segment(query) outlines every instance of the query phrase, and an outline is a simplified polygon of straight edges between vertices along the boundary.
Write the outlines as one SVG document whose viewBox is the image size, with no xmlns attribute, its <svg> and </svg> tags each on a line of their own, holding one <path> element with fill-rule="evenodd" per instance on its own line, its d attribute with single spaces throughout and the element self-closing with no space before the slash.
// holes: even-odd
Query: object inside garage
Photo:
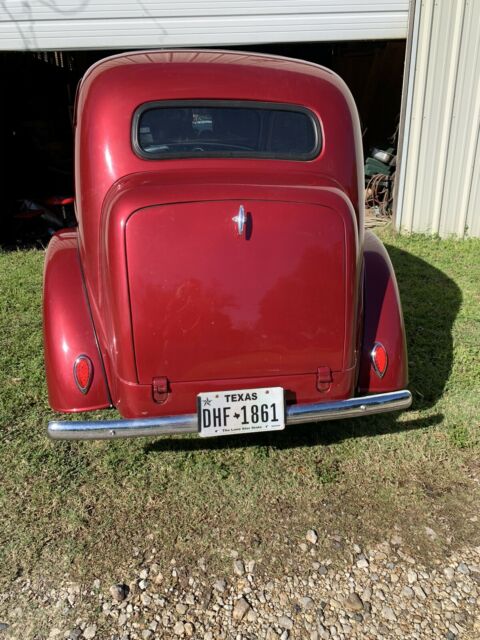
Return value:
<svg viewBox="0 0 480 640">
<path fill-rule="evenodd" d="M 56 228 L 74 223 L 73 210 L 69 197 L 73 196 L 73 116 L 76 85 L 91 63 L 119 51 L 85 51 L 60 52 L 0 52 L 0 78 L 4 90 L 0 106 L 0 169 L 2 177 L 2 216 L 0 230 L 0 242 L 4 247 L 25 244 L 45 244 Z M 283 44 L 244 46 L 238 48 L 308 60 L 329 67 L 345 80 L 355 99 L 361 118 L 365 158 L 367 174 L 393 174 L 395 163 L 372 150 L 389 151 L 394 157 L 396 148 L 396 133 L 399 123 L 405 48 L 405 40 Z M 391 187 L 391 175 L 375 185 L 387 210 Z"/>
</svg>

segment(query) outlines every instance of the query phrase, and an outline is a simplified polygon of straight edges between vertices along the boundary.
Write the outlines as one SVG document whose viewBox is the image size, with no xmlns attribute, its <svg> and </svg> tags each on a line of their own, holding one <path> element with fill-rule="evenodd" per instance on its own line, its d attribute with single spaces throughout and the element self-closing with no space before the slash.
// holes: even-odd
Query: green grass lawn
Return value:
<svg viewBox="0 0 480 640">
<path fill-rule="evenodd" d="M 396 269 L 405 315 L 414 406 L 410 412 L 290 428 L 278 434 L 208 440 L 186 437 L 79 443 L 50 442 L 46 436 L 46 423 L 53 415 L 47 404 L 42 354 L 41 305 L 43 251 L 17 251 L 0 253 L 0 549 L 0 575 L 7 583 L 19 574 L 68 573 L 75 577 L 116 576 L 133 547 L 156 546 L 161 563 L 173 558 L 186 563 L 202 555 L 221 566 L 229 549 L 255 548 L 264 568 L 274 568 L 276 559 L 310 527 L 316 527 L 322 539 L 333 532 L 362 543 L 387 538 L 395 527 L 416 553 L 428 554 L 470 542 L 479 544 L 479 525 L 475 516 L 479 509 L 480 321 L 480 240 L 441 240 L 417 236 L 400 237 L 383 230 L 382 235 Z M 423 527 L 432 527 L 439 536 L 432 544 Z"/>
</svg>

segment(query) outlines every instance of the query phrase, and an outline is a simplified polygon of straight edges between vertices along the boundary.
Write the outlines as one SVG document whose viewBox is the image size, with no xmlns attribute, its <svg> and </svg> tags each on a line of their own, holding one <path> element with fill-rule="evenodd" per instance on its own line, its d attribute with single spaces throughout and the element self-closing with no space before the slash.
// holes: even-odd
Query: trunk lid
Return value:
<svg viewBox="0 0 480 640">
<path fill-rule="evenodd" d="M 153 378 L 163 376 L 174 382 L 244 378 L 311 373 L 324 366 L 337 371 L 344 369 L 348 314 L 353 314 L 347 272 L 352 261 L 346 222 L 351 213 L 344 199 L 338 198 L 344 210 L 319 203 L 251 198 L 202 201 L 155 205 L 137 210 L 128 218 L 125 235 L 130 307 L 138 383 L 151 384 Z M 235 219 L 242 206 L 247 216 L 246 229 L 239 235 Z"/>
</svg>

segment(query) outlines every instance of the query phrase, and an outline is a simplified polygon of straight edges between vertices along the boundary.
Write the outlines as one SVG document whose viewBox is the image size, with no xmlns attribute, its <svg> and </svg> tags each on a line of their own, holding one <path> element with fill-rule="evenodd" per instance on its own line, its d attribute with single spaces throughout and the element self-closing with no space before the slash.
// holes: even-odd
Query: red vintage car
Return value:
<svg viewBox="0 0 480 640">
<path fill-rule="evenodd" d="M 100 61 L 85 74 L 77 95 L 75 145 L 75 196 L 78 230 L 64 230 L 53 237 L 47 250 L 44 283 L 44 335 L 46 368 L 50 405 L 57 412 L 80 412 L 116 407 L 122 420 L 50 421 L 48 435 L 58 439 L 92 439 L 194 432 L 202 436 L 281 430 L 285 425 L 358 416 L 402 409 L 410 406 L 404 326 L 395 276 L 387 253 L 376 236 L 364 230 L 363 209 L 364 187 L 361 133 L 355 104 L 344 82 L 331 71 L 311 63 L 274 56 L 224 51 L 179 50 L 123 54 Z"/>
</svg>

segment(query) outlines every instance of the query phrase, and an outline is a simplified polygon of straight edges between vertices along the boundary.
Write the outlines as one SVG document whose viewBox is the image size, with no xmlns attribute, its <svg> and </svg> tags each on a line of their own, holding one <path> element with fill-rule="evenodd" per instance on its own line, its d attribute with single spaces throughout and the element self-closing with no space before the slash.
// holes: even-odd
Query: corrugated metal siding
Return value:
<svg viewBox="0 0 480 640">
<path fill-rule="evenodd" d="M 408 0 L 182 0 L 175 2 L 155 0 L 48 0 L 6 0 L 0 3 L 0 48 L 4 50 L 60 50 L 94 48 L 143 48 L 161 46 L 232 45 L 278 42 L 406 38 L 407 27 Z"/>
<path fill-rule="evenodd" d="M 480 236 L 480 2 L 476 0 L 456 0 L 452 2 L 437 2 L 433 0 L 417 0 L 412 36 L 410 63 L 410 73 L 404 98 L 405 109 L 404 136 L 401 152 L 396 212 L 396 226 L 409 231 L 438 233 L 442 236 Z"/>
</svg>

